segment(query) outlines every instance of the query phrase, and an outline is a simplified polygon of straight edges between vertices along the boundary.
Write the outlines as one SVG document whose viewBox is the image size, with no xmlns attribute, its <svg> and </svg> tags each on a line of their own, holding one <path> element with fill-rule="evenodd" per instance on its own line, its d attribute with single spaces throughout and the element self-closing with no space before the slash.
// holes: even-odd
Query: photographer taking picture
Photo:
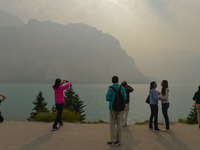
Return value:
<svg viewBox="0 0 200 150">
<path fill-rule="evenodd" d="M 59 122 L 59 126 L 63 126 L 62 119 L 62 113 L 65 100 L 64 101 L 64 96 L 63 91 L 67 89 L 70 85 L 70 82 L 67 80 L 63 80 L 62 84 L 61 81 L 61 79 L 56 79 L 55 81 L 55 85 L 54 83 L 53 87 L 55 98 L 55 102 L 56 108 L 58 112 L 58 113 L 53 125 L 52 131 L 56 131 L 58 129 L 57 125 Z M 65 85 L 63 84 L 68 83 Z"/>
</svg>

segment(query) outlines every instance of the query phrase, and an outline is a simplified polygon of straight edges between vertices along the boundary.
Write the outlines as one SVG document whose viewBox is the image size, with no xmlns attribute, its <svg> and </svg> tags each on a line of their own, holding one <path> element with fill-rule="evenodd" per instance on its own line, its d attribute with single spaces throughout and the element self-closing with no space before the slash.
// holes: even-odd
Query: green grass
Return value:
<svg viewBox="0 0 200 150">
<path fill-rule="evenodd" d="M 135 125 L 139 125 L 148 124 L 149 122 L 149 120 L 146 120 L 142 122 L 136 122 Z"/>
<path fill-rule="evenodd" d="M 185 119 L 180 118 L 178 121 L 178 123 L 181 123 L 188 124 L 187 120 Z"/>
<path fill-rule="evenodd" d="M 54 114 L 50 112 L 46 113 L 42 112 L 40 113 L 38 113 L 34 118 L 30 118 L 27 120 L 31 121 L 44 122 L 53 122 L 55 120 L 57 113 Z M 67 122 L 81 122 L 81 118 L 80 120 L 81 116 L 80 115 L 74 112 L 72 112 L 68 110 L 65 110 L 64 108 L 62 115 L 62 121 Z"/>
<path fill-rule="evenodd" d="M 195 122 L 196 123 L 192 122 L 191 122 L 186 119 L 184 119 L 180 118 L 178 121 L 178 123 L 181 123 L 193 125 L 199 124 Z"/>
<path fill-rule="evenodd" d="M 101 120 L 95 121 L 84 121 L 81 123 L 90 124 L 108 124 L 108 122 L 104 122 L 106 121 L 99 119 Z"/>
<path fill-rule="evenodd" d="M 142 122 L 136 122 L 135 125 L 145 125 L 149 124 L 149 120 L 146 120 Z M 164 125 L 166 123 L 162 122 L 158 122 L 158 125 Z M 170 124 L 174 124 L 174 122 L 170 122 Z M 153 123 L 153 122 L 152 121 L 152 123 Z"/>
</svg>

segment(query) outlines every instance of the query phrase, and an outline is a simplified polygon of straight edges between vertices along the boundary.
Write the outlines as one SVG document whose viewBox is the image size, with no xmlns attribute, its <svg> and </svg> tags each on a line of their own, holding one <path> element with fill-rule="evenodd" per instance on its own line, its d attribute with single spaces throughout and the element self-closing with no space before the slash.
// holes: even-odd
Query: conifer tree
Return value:
<svg viewBox="0 0 200 150">
<path fill-rule="evenodd" d="M 40 91 L 38 95 L 36 97 L 36 101 L 35 99 L 32 103 L 36 106 L 31 110 L 35 111 L 30 114 L 30 118 L 34 118 L 39 112 L 48 112 L 50 111 L 46 108 L 47 102 L 44 101 L 45 99 L 43 96 L 42 92 Z"/>
<path fill-rule="evenodd" d="M 194 124 L 198 123 L 197 116 L 196 107 L 195 102 L 193 106 L 191 109 L 190 113 L 188 114 L 187 121 L 189 124 Z"/>
<path fill-rule="evenodd" d="M 57 111 L 55 106 L 52 106 L 52 107 L 51 111 L 54 115 L 56 112 Z"/>
<path fill-rule="evenodd" d="M 65 91 L 65 96 L 64 94 L 65 100 L 64 108 L 70 111 L 72 111 L 76 113 L 81 115 L 81 121 L 84 121 L 85 119 L 85 114 L 82 113 L 86 112 L 82 109 L 85 107 L 84 102 L 80 100 L 79 95 L 75 93 L 72 87 L 72 83 L 69 88 Z"/>
</svg>

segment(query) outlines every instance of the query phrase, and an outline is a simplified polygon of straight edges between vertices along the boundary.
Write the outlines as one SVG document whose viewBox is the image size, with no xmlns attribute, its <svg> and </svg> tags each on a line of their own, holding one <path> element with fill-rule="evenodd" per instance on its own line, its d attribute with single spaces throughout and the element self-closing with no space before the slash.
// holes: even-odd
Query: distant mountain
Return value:
<svg viewBox="0 0 200 150">
<path fill-rule="evenodd" d="M 17 17 L 5 12 L 1 10 L 0 11 L 0 28 L 3 27 L 17 27 L 23 25 L 25 24 Z"/>
<path fill-rule="evenodd" d="M 0 77 L 0 82 L 18 82 L 22 83 L 33 82 L 53 82 L 57 78 L 66 79 L 76 83 L 110 83 L 112 75 L 118 75 L 121 81 L 126 80 L 130 83 L 143 83 L 148 81 L 147 77 L 143 75 L 135 65 L 133 58 L 129 57 L 123 49 L 121 49 L 119 41 L 110 35 L 103 33 L 95 28 L 84 24 L 75 24 L 61 25 L 48 21 L 44 22 L 40 22 L 35 19 L 31 19 L 27 24 L 17 27 L 0 28 L 0 68 L 1 72 Z"/>
</svg>

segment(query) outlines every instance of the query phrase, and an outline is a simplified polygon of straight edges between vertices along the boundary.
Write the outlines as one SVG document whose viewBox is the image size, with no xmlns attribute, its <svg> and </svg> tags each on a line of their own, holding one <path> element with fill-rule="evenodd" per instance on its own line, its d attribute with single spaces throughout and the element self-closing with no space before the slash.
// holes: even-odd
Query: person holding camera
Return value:
<svg viewBox="0 0 200 150">
<path fill-rule="evenodd" d="M 129 103 L 130 99 L 130 93 L 134 91 L 134 89 L 129 85 L 128 85 L 126 81 L 123 81 L 121 84 L 125 89 L 127 97 L 126 100 L 125 108 L 122 115 L 123 121 L 122 120 L 122 125 L 123 127 L 127 127 L 127 122 L 128 116 L 130 105 Z"/>
<path fill-rule="evenodd" d="M 66 80 L 62 80 L 64 81 L 61 83 L 61 79 L 56 79 L 55 81 L 55 85 L 54 83 L 53 87 L 55 98 L 55 102 L 56 108 L 58 112 L 58 113 L 53 125 L 52 131 L 56 131 L 58 129 L 57 124 L 59 123 L 60 126 L 63 126 L 62 119 L 62 113 L 65 100 L 64 99 L 63 91 L 67 89 L 70 85 L 70 81 Z M 68 84 L 65 84 L 66 83 Z"/>
</svg>

